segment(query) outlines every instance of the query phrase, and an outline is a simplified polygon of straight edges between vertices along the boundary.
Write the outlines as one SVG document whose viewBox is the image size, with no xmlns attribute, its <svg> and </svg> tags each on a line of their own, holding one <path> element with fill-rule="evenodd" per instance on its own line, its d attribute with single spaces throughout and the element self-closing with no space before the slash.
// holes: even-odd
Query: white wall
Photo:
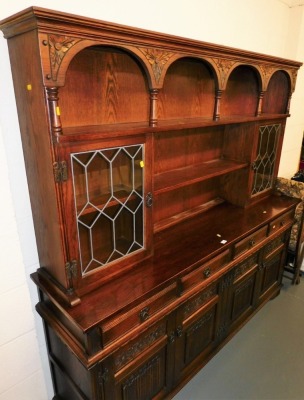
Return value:
<svg viewBox="0 0 304 400">
<path fill-rule="evenodd" d="M 37 269 L 38 261 L 26 180 L 6 41 L 0 36 L 0 179 L 1 185 L 0 208 L 0 266 L 1 270 L 0 293 L 0 318 L 1 322 L 0 337 L 0 400 L 48 400 L 52 398 L 52 390 L 41 321 L 33 309 L 38 300 L 35 287 L 29 278 L 29 274 Z M 57 0 L 48 1 L 36 0 L 35 5 L 67 12 L 192 38 L 298 60 L 304 60 L 304 34 L 303 7 L 288 8 L 288 0 L 189 0 L 185 1 L 165 0 L 155 0 L 151 2 L 140 0 L 114 0 L 110 1 L 96 0 L 65 2 Z M 304 67 L 299 74 L 297 89 L 293 97 L 291 109 L 292 116 L 288 121 L 279 174 L 289 178 L 297 171 L 304 123 L 303 103 L 304 89 Z M 9 1 L 1 4 L 0 20 L 33 4 L 29 1 L 18 0 L 18 4 Z"/>
</svg>

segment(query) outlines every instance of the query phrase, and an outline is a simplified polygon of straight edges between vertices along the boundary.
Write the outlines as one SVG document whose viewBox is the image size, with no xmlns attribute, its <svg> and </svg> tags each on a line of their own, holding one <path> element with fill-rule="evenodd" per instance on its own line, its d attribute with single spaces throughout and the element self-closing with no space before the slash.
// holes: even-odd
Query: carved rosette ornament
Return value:
<svg viewBox="0 0 304 400">
<path fill-rule="evenodd" d="M 164 67 L 168 61 L 174 54 L 173 52 L 164 51 L 164 50 L 144 48 L 139 48 L 139 49 L 144 55 L 150 64 L 152 68 L 155 78 L 156 82 L 159 83 Z"/>
<path fill-rule="evenodd" d="M 236 62 L 231 60 L 227 60 L 218 58 L 213 58 L 212 60 L 217 67 L 220 73 L 220 80 L 221 88 L 224 88 L 227 80 L 228 79 L 228 75 L 233 65 L 237 63 Z"/>
<path fill-rule="evenodd" d="M 73 37 L 53 35 L 48 35 L 49 52 L 50 56 L 51 72 L 51 76 L 54 81 L 58 79 L 57 78 L 58 72 L 63 59 L 69 50 L 77 43 L 82 39 L 71 38 Z"/>
</svg>

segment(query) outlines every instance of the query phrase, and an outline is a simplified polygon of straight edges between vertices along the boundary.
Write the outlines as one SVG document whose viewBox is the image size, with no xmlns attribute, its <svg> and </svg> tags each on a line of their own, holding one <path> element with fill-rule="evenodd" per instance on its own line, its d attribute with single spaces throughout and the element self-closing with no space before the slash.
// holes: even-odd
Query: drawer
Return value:
<svg viewBox="0 0 304 400">
<path fill-rule="evenodd" d="M 111 319 L 100 326 L 103 344 L 105 346 L 122 336 L 127 332 L 143 323 L 169 304 L 177 299 L 177 294 L 176 284 L 174 283 L 153 296 L 149 299 L 138 305 L 128 311 L 124 311 L 119 314 L 115 318 Z"/>
<path fill-rule="evenodd" d="M 292 210 L 288 212 L 269 223 L 269 235 L 270 235 L 278 231 L 278 230 L 288 226 L 294 222 L 294 210 Z"/>
<path fill-rule="evenodd" d="M 181 279 L 183 291 L 187 291 L 196 285 L 198 285 L 202 282 L 211 277 L 218 271 L 229 263 L 231 259 L 231 253 L 230 249 L 228 249 L 222 253 L 206 263 L 194 271 L 186 275 Z"/>
<path fill-rule="evenodd" d="M 247 251 L 253 248 L 260 242 L 264 239 L 266 238 L 267 234 L 268 226 L 266 225 L 244 239 L 235 244 L 235 248 L 234 255 L 235 258 L 246 251 Z"/>
</svg>

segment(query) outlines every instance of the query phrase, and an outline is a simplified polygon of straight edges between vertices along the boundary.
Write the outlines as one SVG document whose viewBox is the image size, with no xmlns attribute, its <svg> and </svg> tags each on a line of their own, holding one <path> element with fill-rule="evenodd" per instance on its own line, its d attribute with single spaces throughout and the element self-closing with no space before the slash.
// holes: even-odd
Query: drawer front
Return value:
<svg viewBox="0 0 304 400">
<path fill-rule="evenodd" d="M 267 225 L 250 235 L 246 238 L 236 243 L 234 250 L 234 256 L 235 258 L 246 251 L 247 251 L 253 248 L 260 242 L 264 239 L 266 238 L 267 234 L 268 227 Z"/>
<path fill-rule="evenodd" d="M 196 285 L 198 285 L 209 278 L 212 278 L 214 274 L 229 263 L 231 259 L 231 253 L 230 248 L 206 263 L 194 271 L 186 275 L 181 279 L 183 291 L 188 291 Z"/>
<path fill-rule="evenodd" d="M 294 222 L 294 210 L 292 210 L 288 212 L 269 223 L 269 235 L 276 233 L 279 229 L 284 229 L 282 228 L 287 227 Z"/>
<path fill-rule="evenodd" d="M 105 323 L 100 326 L 103 344 L 105 346 L 123 335 L 127 332 L 143 323 L 177 298 L 176 284 L 169 285 L 170 286 L 153 296 L 148 300 L 135 307 L 128 311 L 123 312 L 114 318 Z"/>
</svg>

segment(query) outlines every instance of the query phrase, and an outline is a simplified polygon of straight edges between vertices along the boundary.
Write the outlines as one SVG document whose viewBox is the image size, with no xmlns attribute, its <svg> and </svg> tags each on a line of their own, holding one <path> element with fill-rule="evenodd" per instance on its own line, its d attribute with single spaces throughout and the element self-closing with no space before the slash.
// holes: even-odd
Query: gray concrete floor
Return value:
<svg viewBox="0 0 304 400">
<path fill-rule="evenodd" d="M 283 280 L 284 285 L 279 296 L 265 305 L 234 337 L 172 400 L 304 400 L 304 276 L 299 285 L 292 285 L 288 279 Z"/>
</svg>

